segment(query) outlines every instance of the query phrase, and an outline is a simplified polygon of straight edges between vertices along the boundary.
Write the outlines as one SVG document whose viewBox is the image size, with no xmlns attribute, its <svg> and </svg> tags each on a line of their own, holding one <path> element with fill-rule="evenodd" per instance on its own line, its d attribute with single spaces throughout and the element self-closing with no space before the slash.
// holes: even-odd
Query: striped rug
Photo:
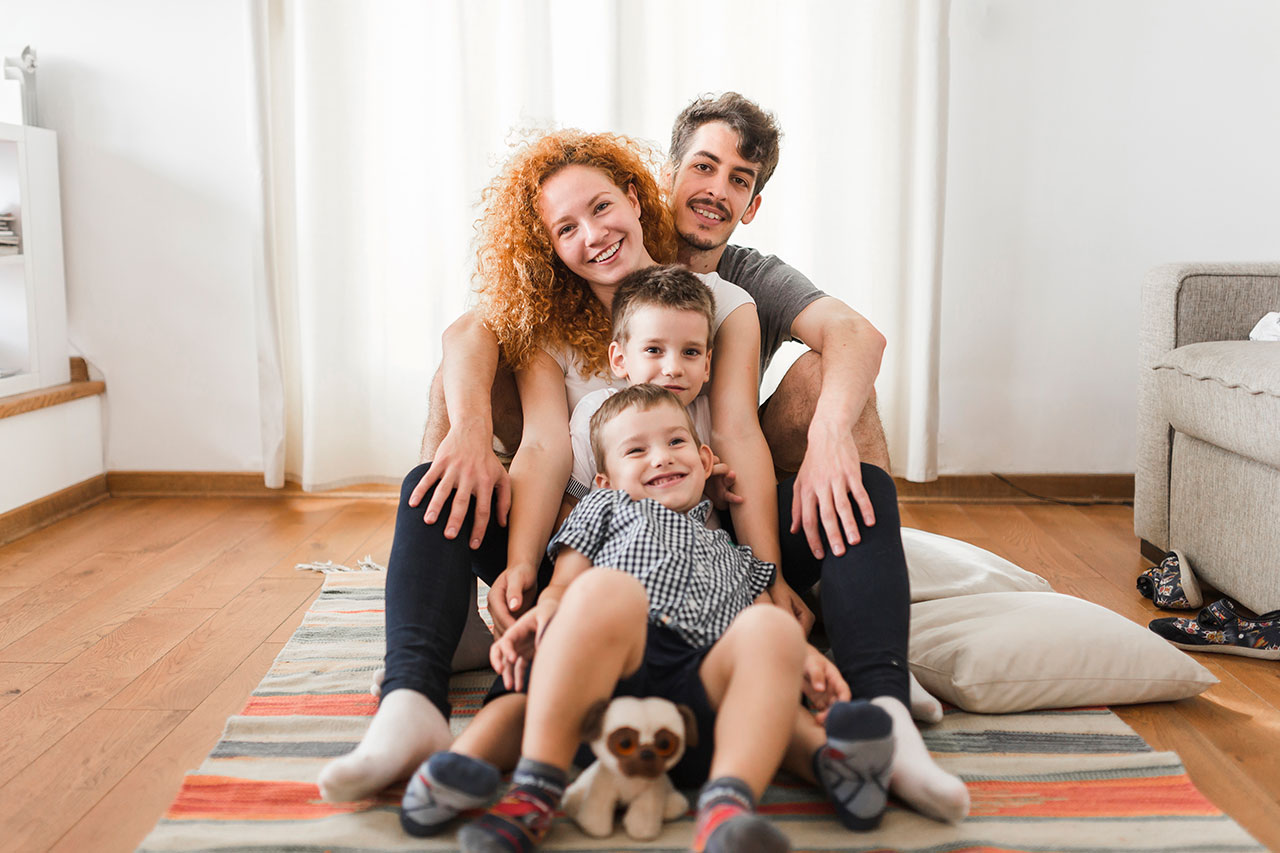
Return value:
<svg viewBox="0 0 1280 853">
<path fill-rule="evenodd" d="M 1080 709 L 992 716 L 949 711 L 942 722 L 925 730 L 926 741 L 942 765 L 966 779 L 973 801 L 972 815 L 958 827 L 941 825 L 894 804 L 878 830 L 855 835 L 838 826 L 825 799 L 808 786 L 780 781 L 767 791 L 761 807 L 789 836 L 798 851 L 1214 851 L 1254 851 L 1262 849 L 1239 825 L 1219 811 L 1192 785 L 1175 754 L 1156 752 L 1106 708 Z M 379 573 L 330 574 L 319 597 L 241 713 L 231 718 L 219 743 L 198 771 L 188 775 L 173 805 L 139 849 L 146 851 L 322 851 L 457 850 L 451 835 L 426 841 L 405 836 L 398 824 L 398 789 L 360 803 L 336 805 L 320 802 L 314 780 L 326 761 L 349 750 L 358 741 L 376 704 L 366 690 L 382 656 L 383 576 Z M 691 838 L 692 820 L 689 816 L 668 824 L 658 841 L 638 844 L 620 833 L 607 840 L 588 839 L 564 818 L 557 824 L 546 850 L 683 851 Z M 490 677 L 473 672 L 454 678 L 455 730 L 476 713 Z"/>
</svg>

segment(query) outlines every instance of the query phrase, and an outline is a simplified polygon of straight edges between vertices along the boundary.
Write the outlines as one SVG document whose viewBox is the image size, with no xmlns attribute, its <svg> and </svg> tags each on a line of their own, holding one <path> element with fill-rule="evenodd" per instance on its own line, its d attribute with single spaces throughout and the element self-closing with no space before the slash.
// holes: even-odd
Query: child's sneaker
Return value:
<svg viewBox="0 0 1280 853">
<path fill-rule="evenodd" d="M 1235 611 L 1235 605 L 1228 599 L 1222 599 L 1203 609 L 1194 619 L 1171 617 L 1153 620 L 1149 625 L 1150 629 L 1179 648 L 1192 651 L 1225 653 L 1280 661 L 1280 610 L 1270 612 L 1254 619 L 1245 618 Z"/>
<path fill-rule="evenodd" d="M 1140 574 L 1137 579 L 1137 590 L 1145 597 L 1153 600 L 1157 607 L 1164 609 L 1191 610 L 1201 607 L 1203 597 L 1190 565 L 1180 551 L 1170 550 L 1158 566 L 1154 566 Z"/>
</svg>

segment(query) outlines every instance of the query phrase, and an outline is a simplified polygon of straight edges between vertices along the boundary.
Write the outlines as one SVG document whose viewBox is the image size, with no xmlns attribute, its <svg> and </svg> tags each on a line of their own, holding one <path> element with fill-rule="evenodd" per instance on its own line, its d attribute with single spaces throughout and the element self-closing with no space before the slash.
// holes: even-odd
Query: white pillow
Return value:
<svg viewBox="0 0 1280 853">
<path fill-rule="evenodd" d="M 1099 605 L 1058 593 L 1000 592 L 941 599 L 911 605 L 909 668 L 929 693 L 966 711 L 986 713 L 1175 700 L 1198 694 L 1218 681 L 1207 669 L 1147 629 Z"/>
<path fill-rule="evenodd" d="M 1016 591 L 1051 592 L 1052 588 L 1044 578 L 1023 569 L 991 552 L 963 541 L 911 528 L 901 528 L 902 540 L 908 568 L 912 603 L 951 597 L 993 592 Z"/>
</svg>

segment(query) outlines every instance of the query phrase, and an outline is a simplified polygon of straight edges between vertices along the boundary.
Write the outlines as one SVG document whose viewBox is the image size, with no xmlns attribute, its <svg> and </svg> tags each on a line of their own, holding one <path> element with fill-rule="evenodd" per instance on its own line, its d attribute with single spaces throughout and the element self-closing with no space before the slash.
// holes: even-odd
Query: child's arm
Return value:
<svg viewBox="0 0 1280 853">
<path fill-rule="evenodd" d="M 491 646 L 490 655 L 493 669 L 502 675 L 504 684 L 509 689 L 524 690 L 524 668 L 533 658 L 542 634 L 558 606 L 559 601 L 571 582 L 593 565 L 588 557 L 571 548 L 562 547 L 558 553 L 552 578 L 547 588 L 543 590 L 534 609 L 524 614 Z"/>
</svg>

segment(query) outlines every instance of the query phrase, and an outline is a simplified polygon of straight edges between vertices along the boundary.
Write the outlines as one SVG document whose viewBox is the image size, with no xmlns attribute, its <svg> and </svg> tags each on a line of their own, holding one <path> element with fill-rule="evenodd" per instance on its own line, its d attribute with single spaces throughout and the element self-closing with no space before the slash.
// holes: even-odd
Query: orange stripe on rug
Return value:
<svg viewBox="0 0 1280 853">
<path fill-rule="evenodd" d="M 252 696 L 240 714 L 244 716 L 372 716 L 377 709 L 378 699 L 367 693 L 355 694 L 304 694 L 285 696 Z"/>
<path fill-rule="evenodd" d="M 1217 816 L 1222 813 L 1197 790 L 1186 775 L 1156 777 L 1049 782 L 973 781 L 967 783 L 972 802 L 971 815 L 1009 817 L 1028 816 L 1053 817 Z"/>
<path fill-rule="evenodd" d="M 279 781 L 268 781 L 209 775 L 189 775 L 166 816 L 176 820 L 272 820 L 313 819 L 362 811 L 376 805 L 398 805 L 398 800 L 386 796 L 347 803 L 329 803 L 322 801 L 316 784 Z"/>
</svg>

